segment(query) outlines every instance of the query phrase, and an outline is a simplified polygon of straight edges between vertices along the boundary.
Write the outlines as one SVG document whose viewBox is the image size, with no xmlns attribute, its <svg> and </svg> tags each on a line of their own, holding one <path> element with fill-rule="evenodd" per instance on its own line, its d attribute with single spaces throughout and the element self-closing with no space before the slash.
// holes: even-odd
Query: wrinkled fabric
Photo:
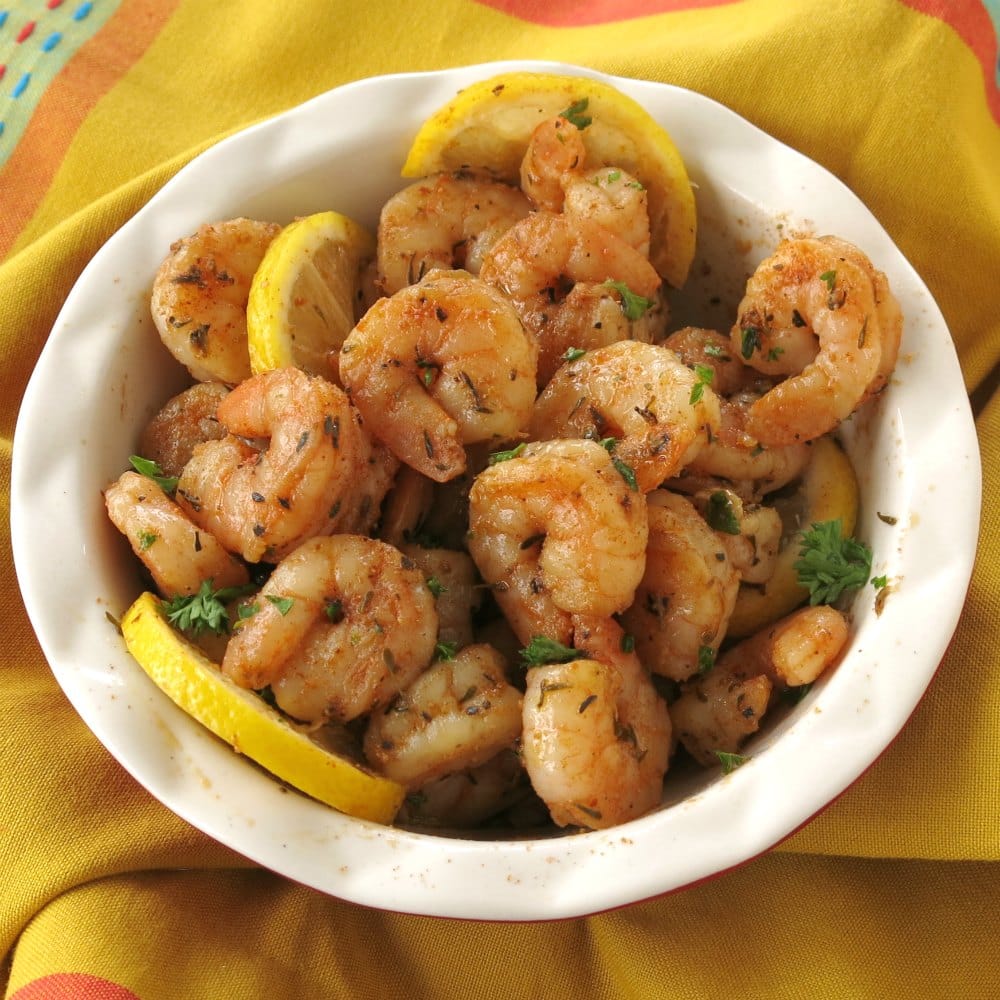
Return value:
<svg viewBox="0 0 1000 1000">
<path fill-rule="evenodd" d="M 687 890 L 598 916 L 549 924 L 465 923 L 379 912 L 329 898 L 259 868 L 195 830 L 142 790 L 87 729 L 55 683 L 24 613 L 14 573 L 8 527 L 0 547 L 4 642 L 0 646 L 0 683 L 5 711 L 0 763 L 0 980 L 9 998 L 374 997 L 987 997 L 1000 995 L 995 909 L 1000 887 L 1000 518 L 995 502 L 1000 484 L 1000 67 L 996 58 L 1000 8 L 996 0 L 842 0 L 743 0 L 552 0 L 444 0 L 432 5 L 304 0 L 295 3 L 170 0 L 38 1 L 0 5 L 0 499 L 9 514 L 11 454 L 19 401 L 63 300 L 95 250 L 185 163 L 221 137 L 346 82 L 373 75 L 512 58 L 553 59 L 690 88 L 712 97 L 832 171 L 862 198 L 926 282 L 946 318 L 960 358 L 982 448 L 984 504 L 978 557 L 961 622 L 935 679 L 905 731 L 866 774 L 812 822 L 762 858 Z"/>
</svg>

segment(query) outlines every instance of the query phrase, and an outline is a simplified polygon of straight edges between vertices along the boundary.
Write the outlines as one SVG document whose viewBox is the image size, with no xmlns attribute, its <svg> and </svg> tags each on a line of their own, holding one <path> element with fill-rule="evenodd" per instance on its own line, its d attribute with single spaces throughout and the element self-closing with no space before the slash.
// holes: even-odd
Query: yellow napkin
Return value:
<svg viewBox="0 0 1000 1000">
<path fill-rule="evenodd" d="M 183 162 L 221 136 L 353 78 L 507 58 L 549 58 L 692 88 L 713 97 L 834 171 L 866 202 L 928 284 L 949 322 L 975 409 L 984 462 L 985 504 L 979 557 L 962 622 L 936 679 L 904 734 L 855 787 L 779 849 L 707 884 L 610 914 L 546 925 L 469 924 L 381 913 L 330 899 L 259 869 L 195 831 L 141 790 L 82 724 L 52 679 L 21 607 L 7 535 L 0 550 L 4 642 L 0 651 L 3 733 L 0 748 L 0 981 L 17 1000 L 58 997 L 653 997 L 986 997 L 1000 995 L 995 903 L 1000 897 L 1000 517 L 995 504 L 1000 468 L 1000 110 L 997 0 L 798 0 L 622 0 L 439 0 L 434 5 L 303 0 L 293 5 L 256 0 L 39 0 L 0 6 L 0 379 L 3 422 L 0 491 L 7 512 L 14 419 L 30 372 L 67 291 L 92 254 Z M 66 372 L 67 391 L 89 372 Z"/>
</svg>

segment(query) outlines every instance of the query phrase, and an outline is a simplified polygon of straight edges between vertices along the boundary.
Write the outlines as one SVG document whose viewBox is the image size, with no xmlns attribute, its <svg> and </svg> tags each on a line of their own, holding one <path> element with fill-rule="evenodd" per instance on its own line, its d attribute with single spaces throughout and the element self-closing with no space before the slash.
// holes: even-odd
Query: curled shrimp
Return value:
<svg viewBox="0 0 1000 1000">
<path fill-rule="evenodd" d="M 544 120 L 536 126 L 529 139 L 528 145 L 520 166 L 520 180 L 521 188 L 536 209 L 552 212 L 561 212 L 564 202 L 564 180 L 581 169 L 585 161 L 586 153 L 581 130 L 562 115 Z"/>
<path fill-rule="evenodd" d="M 529 213 L 530 205 L 524 194 L 509 185 L 463 173 L 443 173 L 413 183 L 388 200 L 381 211 L 377 241 L 378 281 L 384 293 L 390 295 L 419 280 L 432 269 L 457 267 L 477 274 L 483 256 L 492 244 L 515 222 Z"/>
<path fill-rule="evenodd" d="M 635 637 L 635 648 L 641 660 L 652 672 L 680 682 L 713 663 L 735 605 L 740 578 L 716 532 L 711 529 L 688 498 L 660 489 L 647 496 L 649 535 L 644 575 L 635 593 L 635 601 L 621 617 L 622 625 Z"/>
<path fill-rule="evenodd" d="M 659 802 L 672 747 L 671 723 L 667 708 L 635 654 L 621 652 L 623 634 L 612 621 L 607 627 L 619 633 L 613 662 L 582 658 L 567 663 L 539 665 L 528 670 L 523 705 L 522 758 L 534 789 L 548 807 L 553 821 L 560 826 L 574 825 L 600 830 L 644 815 Z"/>
<path fill-rule="evenodd" d="M 482 765 L 516 742 L 521 732 L 521 692 L 507 682 L 503 657 L 488 645 L 467 646 L 452 659 L 434 663 L 388 705 L 371 716 L 363 740 L 364 756 L 374 768 L 413 791 L 442 776 Z"/>
<path fill-rule="evenodd" d="M 261 373 L 241 383 L 219 405 L 216 416 L 229 432 L 225 438 L 197 445 L 178 482 L 177 500 L 194 522 L 212 532 L 225 547 L 252 562 L 263 560 L 275 562 L 308 537 L 340 531 L 368 531 L 378 517 L 379 506 L 395 472 L 395 461 L 384 450 L 373 445 L 344 392 L 322 378 L 291 368 Z M 257 450 L 247 439 L 267 439 L 266 451 Z"/>
<path fill-rule="evenodd" d="M 774 571 L 784 530 L 781 516 L 776 508 L 748 501 L 734 489 L 720 486 L 695 493 L 692 499 L 696 508 L 709 523 L 718 520 L 725 524 L 724 528 L 715 531 L 716 538 L 725 551 L 733 568 L 743 583 L 763 584 L 770 579 Z"/>
<path fill-rule="evenodd" d="M 199 381 L 218 381 L 234 386 L 251 375 L 247 343 L 246 310 L 252 279 L 268 247 L 281 228 L 275 224 L 242 218 L 204 224 L 193 234 L 172 244 L 154 279 L 151 301 L 152 319 L 166 348 Z"/>
<path fill-rule="evenodd" d="M 623 341 L 587 352 L 560 367 L 536 401 L 530 427 L 532 437 L 539 440 L 565 437 L 616 438 L 613 455 L 633 470 L 640 489 L 646 493 L 680 471 L 717 431 L 720 422 L 718 398 L 710 388 L 699 384 L 695 372 L 682 363 L 670 349 L 634 341 Z"/>
<path fill-rule="evenodd" d="M 538 634 L 566 643 L 572 631 L 572 613 L 609 616 L 628 608 L 644 571 L 647 528 L 645 496 L 628 484 L 604 447 L 595 442 L 582 439 L 530 443 L 517 456 L 486 468 L 476 479 L 470 493 L 469 552 L 520 641 L 526 645 Z"/>
<path fill-rule="evenodd" d="M 883 388 L 896 363 L 902 329 L 901 311 L 884 276 L 857 247 L 836 237 L 785 240 L 772 255 L 760 264 L 750 279 L 730 337 L 749 365 L 766 374 L 787 375 L 750 407 L 749 430 L 765 447 L 811 440 L 834 429 L 862 403 Z"/>
<path fill-rule="evenodd" d="M 166 476 L 178 476 L 192 456 L 195 445 L 210 440 L 217 440 L 225 436 L 226 430 L 217 418 L 217 407 L 229 392 L 228 387 L 219 382 L 199 382 L 171 398 L 144 428 L 139 443 L 139 452 L 143 457 L 155 462 Z"/>
<path fill-rule="evenodd" d="M 277 704 L 290 715 L 306 722 L 346 722 L 387 703 L 421 673 L 431 661 L 437 637 L 438 622 L 433 597 L 416 565 L 391 546 L 367 537 L 347 534 L 309 539 L 280 562 L 258 594 L 245 602 L 222 663 L 223 672 L 239 685 L 256 690 L 270 686 Z"/>
<path fill-rule="evenodd" d="M 659 276 L 646 257 L 620 237 L 593 220 L 537 211 L 514 225 L 495 244 L 484 260 L 479 276 L 502 290 L 512 301 L 526 329 L 536 337 L 539 345 L 538 378 L 541 386 L 551 378 L 568 350 L 596 348 L 622 339 L 653 339 L 663 318 L 662 303 L 658 304 Z"/>
<path fill-rule="evenodd" d="M 342 383 L 374 436 L 385 443 L 399 459 L 439 483 L 457 477 L 466 469 L 466 443 L 516 439 L 528 423 L 535 394 L 537 348 L 508 301 L 495 289 L 466 272 L 437 270 L 372 307 L 347 337 L 339 355 Z"/>
<path fill-rule="evenodd" d="M 478 577 L 474 563 L 466 552 L 440 548 L 427 548 L 417 545 L 404 543 L 397 546 L 423 573 L 431 590 L 435 594 L 439 623 L 439 641 L 460 648 L 473 644 L 473 615 L 482 602 L 482 590 L 478 585 Z"/>
<path fill-rule="evenodd" d="M 149 571 L 160 594 L 165 597 L 196 594 L 204 581 L 211 580 L 215 589 L 245 585 L 249 578 L 246 567 L 222 546 L 211 533 L 197 527 L 154 480 L 134 472 L 126 472 L 104 491 L 104 500 L 110 519 L 127 538 L 135 554 Z"/>
</svg>

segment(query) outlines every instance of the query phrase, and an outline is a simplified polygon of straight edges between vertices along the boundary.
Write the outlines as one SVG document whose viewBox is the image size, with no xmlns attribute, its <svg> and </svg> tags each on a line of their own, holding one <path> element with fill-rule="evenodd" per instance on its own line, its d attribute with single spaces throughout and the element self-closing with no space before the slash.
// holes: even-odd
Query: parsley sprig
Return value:
<svg viewBox="0 0 1000 1000">
<path fill-rule="evenodd" d="M 568 662 L 580 658 L 581 654 L 578 650 L 564 645 L 555 640 L 539 635 L 532 637 L 528 646 L 520 651 L 521 658 L 524 663 L 531 666 Z"/>
<path fill-rule="evenodd" d="M 178 477 L 166 476 L 159 465 L 154 461 L 138 455 L 132 455 L 129 460 L 136 472 L 153 480 L 163 489 L 165 493 L 171 494 L 177 489 Z"/>
<path fill-rule="evenodd" d="M 197 593 L 192 595 L 179 595 L 162 602 L 168 621 L 175 627 L 196 636 L 207 630 L 219 635 L 230 631 L 230 623 L 226 606 L 228 602 L 253 592 L 257 588 L 252 584 L 217 589 L 213 589 L 213 581 L 209 579 L 202 582 Z"/>
<path fill-rule="evenodd" d="M 837 601 L 845 591 L 858 589 L 867 583 L 871 572 L 872 554 L 870 547 L 850 536 L 844 537 L 841 519 L 813 523 L 811 529 L 802 536 L 799 560 L 793 564 L 800 584 L 810 591 L 810 605 L 831 604 Z"/>
</svg>

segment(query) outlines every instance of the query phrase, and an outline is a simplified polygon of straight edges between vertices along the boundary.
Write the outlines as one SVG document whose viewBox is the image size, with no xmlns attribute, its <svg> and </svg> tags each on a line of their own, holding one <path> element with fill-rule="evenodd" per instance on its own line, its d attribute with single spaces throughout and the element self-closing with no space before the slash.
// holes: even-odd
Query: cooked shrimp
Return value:
<svg viewBox="0 0 1000 1000">
<path fill-rule="evenodd" d="M 462 650 L 451 660 L 439 661 L 426 670 L 387 706 L 371 715 L 363 740 L 364 755 L 373 767 L 413 791 L 442 776 L 482 765 L 516 742 L 521 732 L 521 693 L 506 680 L 504 659 L 488 645 L 471 645 Z"/>
<path fill-rule="evenodd" d="M 204 580 L 211 580 L 215 589 L 244 585 L 250 580 L 246 567 L 220 545 L 211 533 L 197 527 L 191 521 L 154 480 L 134 472 L 126 472 L 103 492 L 110 520 L 127 538 L 134 552 L 149 571 L 160 594 L 165 597 L 196 594 Z"/>
<path fill-rule="evenodd" d="M 656 310 L 660 278 L 647 258 L 620 237 L 591 219 L 537 212 L 513 225 L 485 257 L 479 276 L 502 290 L 512 301 L 525 326 L 539 342 L 538 378 L 541 386 L 550 379 L 569 349 L 590 349 L 625 339 L 652 339 L 654 318 L 642 319 L 651 308 L 655 317 L 662 316 L 662 305 Z M 608 299 L 620 303 L 616 313 Z"/>
<path fill-rule="evenodd" d="M 534 440 L 568 437 L 615 438 L 613 456 L 631 468 L 642 491 L 649 492 L 682 468 L 714 434 L 719 425 L 719 401 L 709 386 L 699 384 L 696 374 L 668 348 L 632 341 L 623 341 L 587 352 L 560 367 L 536 401 L 530 427 Z"/>
<path fill-rule="evenodd" d="M 309 539 L 279 563 L 257 596 L 247 600 L 222 662 L 222 669 L 235 683 L 256 690 L 269 685 L 279 706 L 291 716 L 307 722 L 333 721 L 346 722 L 387 703 L 417 677 L 431 661 L 437 637 L 438 622 L 433 597 L 421 573 L 409 559 L 385 543 L 355 534 Z"/>
<path fill-rule="evenodd" d="M 464 829 L 474 828 L 523 801 L 532 793 L 519 753 L 512 749 L 505 749 L 485 763 L 476 767 L 450 773 L 426 783 L 418 791 L 407 796 L 395 821 L 397 825 L 430 826 L 441 828 Z"/>
<path fill-rule="evenodd" d="M 432 506 L 434 482 L 416 470 L 406 465 L 400 465 L 391 488 L 385 499 L 378 534 L 382 540 L 398 547 L 415 539 L 420 532 L 421 526 Z"/>
<path fill-rule="evenodd" d="M 751 276 L 731 334 L 733 344 L 754 368 L 766 374 L 789 375 L 750 406 L 749 430 L 764 446 L 785 445 L 813 439 L 833 429 L 867 399 L 883 388 L 895 364 L 902 330 L 901 312 L 884 276 L 857 247 L 835 237 L 787 240 Z"/>
<path fill-rule="evenodd" d="M 763 674 L 748 676 L 734 672 L 721 660 L 708 674 L 685 685 L 681 695 L 669 706 L 670 717 L 678 740 L 698 763 L 707 766 L 719 763 L 718 752 L 735 753 L 749 736 L 758 731 L 762 718 L 767 710 L 772 690 L 772 682 Z"/>
<path fill-rule="evenodd" d="M 680 682 L 712 663 L 723 638 L 735 604 L 740 579 L 726 552 L 725 547 L 688 498 L 659 489 L 648 495 L 649 538 L 644 575 L 635 593 L 634 604 L 620 617 L 624 628 L 635 637 L 635 648 L 642 662 L 653 672 Z"/>
<path fill-rule="evenodd" d="M 727 398 L 759 386 L 770 387 L 772 381 L 744 363 L 738 351 L 734 350 L 730 338 L 714 330 L 688 326 L 670 333 L 663 341 L 663 346 L 670 348 L 688 367 L 704 366 L 712 370 L 711 386 L 719 397 Z"/>
<path fill-rule="evenodd" d="M 750 583 L 765 583 L 773 574 L 783 533 L 783 522 L 776 508 L 746 501 L 735 489 L 720 486 L 694 494 L 692 499 L 697 509 L 713 528 L 741 582 Z"/>
<path fill-rule="evenodd" d="M 744 675 L 766 674 L 776 688 L 794 687 L 812 683 L 836 660 L 845 646 L 848 636 L 848 624 L 844 614 L 826 604 L 801 608 L 732 647 L 719 662 L 725 666 Z"/>
<path fill-rule="evenodd" d="M 234 385 L 249 377 L 251 372 L 247 343 L 246 310 L 252 279 L 269 245 L 282 228 L 275 224 L 242 218 L 203 225 L 192 235 L 174 243 L 158 271 L 153 284 L 151 308 L 154 323 L 163 343 L 174 357 L 199 381 L 217 381 Z"/>
<path fill-rule="evenodd" d="M 542 121 L 532 132 L 520 169 L 521 190 L 526 194 L 535 208 L 551 212 L 561 212 L 564 201 L 564 180 L 582 168 L 587 156 L 580 128 L 561 115 Z"/>
<path fill-rule="evenodd" d="M 229 432 L 226 438 L 198 445 L 179 479 L 177 500 L 195 523 L 213 532 L 225 547 L 252 562 L 278 560 L 306 538 L 336 531 L 367 531 L 374 523 L 396 467 L 393 459 L 371 442 L 343 391 L 321 378 L 290 368 L 262 373 L 239 384 L 218 407 L 217 416 Z M 268 438 L 267 451 L 258 451 L 246 439 Z"/>
<path fill-rule="evenodd" d="M 460 649 L 473 643 L 473 614 L 481 604 L 483 592 L 478 583 L 476 568 L 470 556 L 465 552 L 439 548 L 427 548 L 406 543 L 397 546 L 423 573 L 435 597 L 439 623 L 439 639 L 442 643 L 451 644 Z"/>
<path fill-rule="evenodd" d="M 548 806 L 553 821 L 560 826 L 575 825 L 600 830 L 642 816 L 659 802 L 672 746 L 671 724 L 667 708 L 635 654 L 621 653 L 621 633 L 614 663 L 583 658 L 562 664 L 550 664 L 529 668 L 523 704 L 522 758 L 535 791 Z"/>
<path fill-rule="evenodd" d="M 200 382 L 172 397 L 153 418 L 143 431 L 139 443 L 139 453 L 144 457 L 157 463 L 164 475 L 174 477 L 179 475 L 192 456 L 194 447 L 204 441 L 221 439 L 227 432 L 216 416 L 218 406 L 230 391 L 227 386 L 217 382 Z"/>
<path fill-rule="evenodd" d="M 457 267 L 476 274 L 486 251 L 513 223 L 528 214 L 531 206 L 524 194 L 509 185 L 463 173 L 444 173 L 417 181 L 390 198 L 383 207 L 378 228 L 377 253 L 379 283 L 385 294 L 391 295 L 408 285 L 418 283 L 431 269 Z"/>
<path fill-rule="evenodd" d="M 628 485 L 605 448 L 595 442 L 584 439 L 529 443 L 520 455 L 486 468 L 475 480 L 470 495 L 469 551 L 520 641 L 526 645 L 538 634 L 566 643 L 571 635 L 571 613 L 609 616 L 628 608 L 644 571 L 647 528 L 645 496 Z"/>
<path fill-rule="evenodd" d="M 508 301 L 495 289 L 466 272 L 437 270 L 372 307 L 345 340 L 340 357 L 341 380 L 374 436 L 385 443 L 399 459 L 439 483 L 460 476 L 466 466 L 466 443 L 515 440 L 527 425 L 535 395 L 537 348 Z"/>
</svg>

